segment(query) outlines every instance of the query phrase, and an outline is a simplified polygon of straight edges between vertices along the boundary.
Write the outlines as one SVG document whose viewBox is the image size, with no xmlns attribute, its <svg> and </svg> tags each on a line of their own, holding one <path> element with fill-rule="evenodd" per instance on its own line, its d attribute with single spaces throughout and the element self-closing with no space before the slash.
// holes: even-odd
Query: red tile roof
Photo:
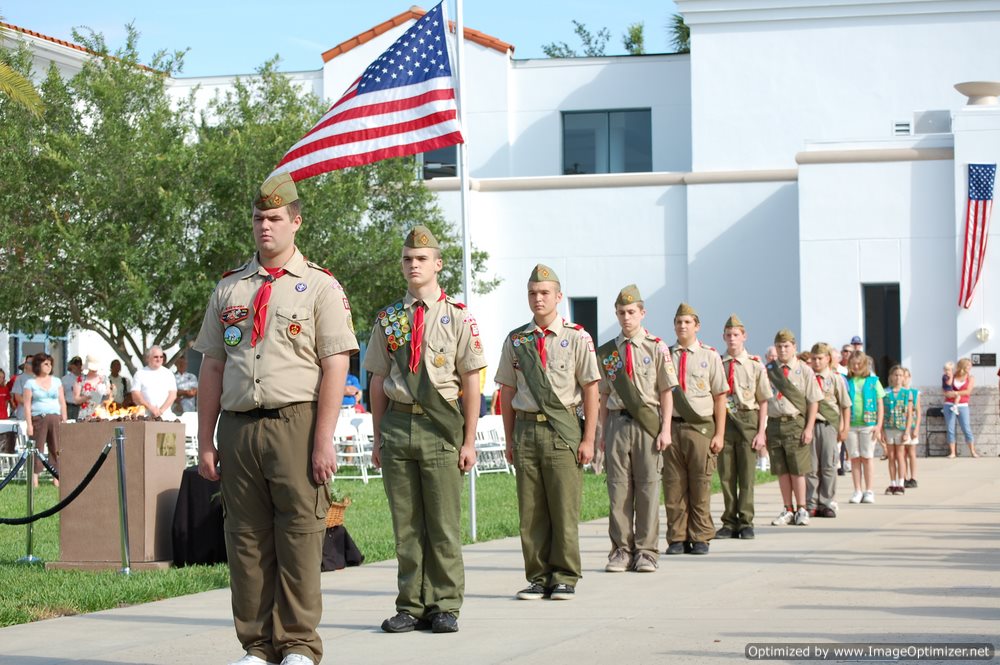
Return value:
<svg viewBox="0 0 1000 665">
<path fill-rule="evenodd" d="M 390 19 L 335 46 L 322 54 L 324 63 L 365 43 L 393 28 L 411 20 L 418 20 L 425 15 L 426 11 L 418 7 L 414 6 Z M 495 50 L 504 53 L 514 50 L 514 46 L 501 40 L 474 29 L 465 28 L 464 31 L 466 39 Z M 456 29 L 454 22 L 449 20 L 449 30 L 454 33 Z"/>
<path fill-rule="evenodd" d="M 75 43 L 53 37 L 31 30 L 3 22 L 0 22 L 0 27 L 24 34 L 25 35 L 47 41 L 92 55 L 100 55 Z"/>
</svg>

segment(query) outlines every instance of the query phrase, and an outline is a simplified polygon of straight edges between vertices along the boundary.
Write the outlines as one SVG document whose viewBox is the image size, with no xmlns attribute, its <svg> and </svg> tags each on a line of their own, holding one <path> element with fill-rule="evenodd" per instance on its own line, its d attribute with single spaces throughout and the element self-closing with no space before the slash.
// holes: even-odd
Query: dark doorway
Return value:
<svg viewBox="0 0 1000 665">
<path fill-rule="evenodd" d="M 871 284 L 863 286 L 864 326 L 864 347 L 867 354 L 875 360 L 875 370 L 884 385 L 888 385 L 888 374 L 891 367 L 901 362 L 901 332 L 900 293 L 898 284 Z"/>
<path fill-rule="evenodd" d="M 597 298 L 570 298 L 570 320 L 575 323 L 582 325 L 595 341 L 597 340 Z"/>
</svg>

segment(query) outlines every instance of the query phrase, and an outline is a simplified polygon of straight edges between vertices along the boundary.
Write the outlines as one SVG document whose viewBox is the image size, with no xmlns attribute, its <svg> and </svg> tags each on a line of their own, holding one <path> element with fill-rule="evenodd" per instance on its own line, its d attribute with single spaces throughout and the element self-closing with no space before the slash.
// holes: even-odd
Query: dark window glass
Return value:
<svg viewBox="0 0 1000 665">
<path fill-rule="evenodd" d="M 453 177 L 457 175 L 457 167 L 458 145 L 453 145 L 447 147 L 426 152 L 421 154 L 422 175 L 423 179 L 430 179 L 438 177 Z"/>
<path fill-rule="evenodd" d="M 576 112 L 563 112 L 563 174 L 646 172 L 652 171 L 651 130 L 651 111 L 643 110 Z"/>
</svg>

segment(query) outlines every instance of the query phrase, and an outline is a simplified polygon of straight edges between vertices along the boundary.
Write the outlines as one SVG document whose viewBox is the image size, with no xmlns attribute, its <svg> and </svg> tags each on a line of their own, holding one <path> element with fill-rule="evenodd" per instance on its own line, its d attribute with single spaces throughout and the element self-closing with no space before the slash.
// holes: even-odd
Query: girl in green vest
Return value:
<svg viewBox="0 0 1000 665">
<path fill-rule="evenodd" d="M 889 494 L 904 494 L 905 446 L 910 437 L 913 410 L 910 399 L 911 395 L 910 391 L 903 387 L 904 369 L 897 364 L 889 370 L 889 389 L 885 392 L 884 403 L 884 425 L 882 437 L 886 450 L 890 480 L 890 484 L 884 493 Z"/>
<path fill-rule="evenodd" d="M 847 388 L 852 403 L 850 428 L 845 443 L 852 465 L 851 469 L 854 491 L 849 503 L 874 503 L 872 458 L 876 439 L 881 439 L 884 411 L 883 400 L 885 392 L 877 376 L 871 375 L 871 365 L 868 357 L 863 351 L 855 351 L 850 358 L 848 366 Z"/>
</svg>

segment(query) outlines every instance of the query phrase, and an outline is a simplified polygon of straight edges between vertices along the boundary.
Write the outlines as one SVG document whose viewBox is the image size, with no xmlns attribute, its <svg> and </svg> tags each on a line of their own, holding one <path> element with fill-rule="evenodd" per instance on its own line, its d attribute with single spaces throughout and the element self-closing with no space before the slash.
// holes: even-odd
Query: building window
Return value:
<svg viewBox="0 0 1000 665">
<path fill-rule="evenodd" d="M 598 318 L 597 305 L 597 298 L 589 297 L 582 297 L 580 298 L 570 298 L 570 320 L 575 323 L 581 325 L 591 336 L 596 342 L 597 338 L 597 322 Z"/>
<path fill-rule="evenodd" d="M 458 145 L 449 146 L 419 154 L 419 162 L 421 166 L 423 179 L 431 179 L 441 177 L 453 177 L 457 175 Z"/>
<path fill-rule="evenodd" d="M 639 110 L 563 112 L 563 174 L 573 174 L 648 172 L 652 170 L 651 127 L 651 110 Z"/>
</svg>

